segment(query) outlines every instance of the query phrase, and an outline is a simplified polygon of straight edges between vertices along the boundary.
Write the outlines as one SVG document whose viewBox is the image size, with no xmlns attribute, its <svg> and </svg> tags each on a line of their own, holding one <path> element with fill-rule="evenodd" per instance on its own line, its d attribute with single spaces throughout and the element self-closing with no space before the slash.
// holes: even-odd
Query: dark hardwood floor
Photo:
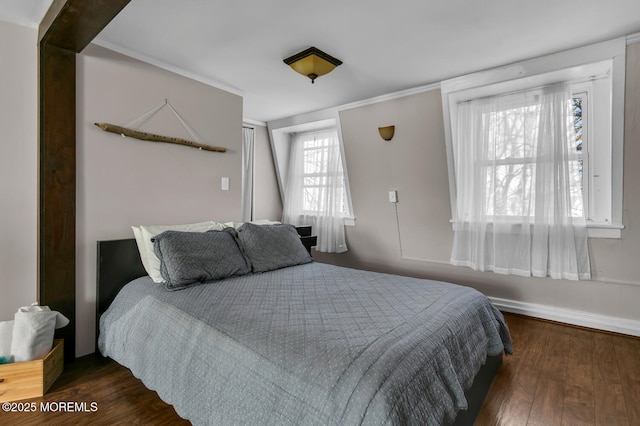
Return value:
<svg viewBox="0 0 640 426">
<path fill-rule="evenodd" d="M 505 358 L 475 425 L 604 425 L 609 426 L 640 425 L 640 339 L 573 327 L 505 313 L 514 343 L 514 355 Z M 161 401 L 155 392 L 149 390 L 126 369 L 108 359 L 103 359 L 88 355 L 65 367 L 65 371 L 45 397 L 22 401 L 22 403 L 36 403 L 38 410 L 34 413 L 0 413 L 0 425 L 108 425 L 125 424 L 138 425 L 189 424 L 177 415 L 172 407 Z M 70 402 L 87 403 L 83 412 L 42 412 L 39 405 L 48 403 Z M 59 410 L 61 404 L 49 404 Z"/>
<path fill-rule="evenodd" d="M 476 425 L 600 425 L 607 426 L 640 425 L 640 339 L 568 326 L 505 313 L 514 344 L 514 355 L 505 358 L 477 419 Z"/>
<path fill-rule="evenodd" d="M 65 370 L 44 397 L 19 401 L 23 406 L 32 403 L 36 404 L 36 412 L 14 412 L 8 413 L 0 411 L 0 425 L 58 425 L 62 426 L 79 425 L 118 425 L 122 424 L 135 425 L 190 425 L 188 421 L 181 419 L 176 413 L 173 407 L 163 402 L 154 391 L 149 390 L 125 368 L 108 358 L 99 358 L 93 355 L 87 355 L 65 366 Z M 66 412 L 54 403 L 72 402 L 80 404 L 78 412 Z M 48 403 L 50 408 L 48 412 L 40 408 Z"/>
</svg>

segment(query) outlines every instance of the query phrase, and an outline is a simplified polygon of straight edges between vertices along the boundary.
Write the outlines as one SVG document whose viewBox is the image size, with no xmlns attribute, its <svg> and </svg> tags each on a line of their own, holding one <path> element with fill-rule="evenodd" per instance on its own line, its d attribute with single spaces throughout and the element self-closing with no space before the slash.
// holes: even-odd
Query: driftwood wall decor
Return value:
<svg viewBox="0 0 640 426">
<path fill-rule="evenodd" d="M 140 116 L 123 126 L 120 126 L 108 123 L 93 123 L 104 131 L 118 134 L 124 137 L 127 136 L 147 141 L 169 143 L 183 145 L 204 150 L 223 153 L 227 151 L 225 147 L 220 147 L 207 145 L 201 142 L 201 138 L 197 133 L 173 107 L 166 98 L 164 103 L 144 113 Z M 168 107 L 178 121 L 184 128 L 197 142 L 180 138 L 164 136 L 146 132 L 130 128 L 134 125 L 138 129 L 152 117 L 165 107 Z"/>
<path fill-rule="evenodd" d="M 204 150 L 224 153 L 228 150 L 223 147 L 211 146 L 195 142 L 180 138 L 164 136 L 130 129 L 124 127 L 106 123 L 95 123 L 95 125 L 105 131 L 121 135 L 122 137 L 127 136 L 147 141 L 157 142 L 170 143 L 188 146 Z"/>
</svg>

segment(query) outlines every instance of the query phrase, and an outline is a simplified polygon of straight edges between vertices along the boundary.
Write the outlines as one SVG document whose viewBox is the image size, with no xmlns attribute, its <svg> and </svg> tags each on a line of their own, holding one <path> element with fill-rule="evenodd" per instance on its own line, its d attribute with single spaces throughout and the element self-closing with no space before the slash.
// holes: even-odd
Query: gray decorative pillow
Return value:
<svg viewBox="0 0 640 426">
<path fill-rule="evenodd" d="M 220 231 L 196 232 L 166 231 L 154 237 L 154 251 L 161 262 L 160 272 L 165 281 L 165 287 L 170 290 L 182 289 L 191 284 L 220 279 L 236 275 L 243 275 L 250 272 L 250 266 L 239 248 L 236 231 L 230 227 Z"/>
<path fill-rule="evenodd" d="M 262 225 L 257 225 L 250 223 L 245 223 L 237 229 L 238 236 L 242 250 L 251 263 L 253 272 L 263 272 L 306 263 L 312 262 L 312 258 L 302 243 L 294 226 L 286 224 Z"/>
</svg>

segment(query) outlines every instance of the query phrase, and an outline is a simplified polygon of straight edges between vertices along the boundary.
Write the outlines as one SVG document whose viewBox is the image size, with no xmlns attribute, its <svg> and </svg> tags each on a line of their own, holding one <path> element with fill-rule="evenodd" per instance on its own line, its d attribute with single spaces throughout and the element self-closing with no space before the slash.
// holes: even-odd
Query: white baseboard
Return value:
<svg viewBox="0 0 640 426">
<path fill-rule="evenodd" d="M 528 303 L 493 297 L 488 297 L 499 310 L 507 312 L 519 314 L 585 327 L 636 336 L 640 336 L 640 321 L 590 313 L 586 312 L 559 308 L 551 306 Z"/>
</svg>

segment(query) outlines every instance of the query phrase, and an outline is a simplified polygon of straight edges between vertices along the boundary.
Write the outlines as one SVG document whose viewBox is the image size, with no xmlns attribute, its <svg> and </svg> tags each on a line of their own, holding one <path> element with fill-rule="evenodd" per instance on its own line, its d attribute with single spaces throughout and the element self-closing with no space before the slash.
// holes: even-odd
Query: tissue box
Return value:
<svg viewBox="0 0 640 426">
<path fill-rule="evenodd" d="M 0 365 L 0 402 L 12 401 L 43 396 L 63 371 L 64 359 L 64 346 L 63 339 L 56 339 L 53 344 L 52 350 L 42 359 L 25 362 L 12 363 Z"/>
</svg>

